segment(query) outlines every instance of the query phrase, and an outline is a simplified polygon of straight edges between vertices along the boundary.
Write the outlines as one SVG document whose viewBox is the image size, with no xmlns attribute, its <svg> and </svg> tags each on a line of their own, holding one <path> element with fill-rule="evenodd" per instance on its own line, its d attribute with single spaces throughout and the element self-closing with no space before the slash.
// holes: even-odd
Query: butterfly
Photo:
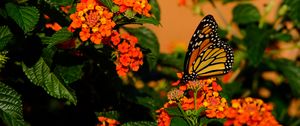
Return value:
<svg viewBox="0 0 300 126">
<path fill-rule="evenodd" d="M 184 70 L 183 75 L 180 82 L 186 83 L 187 81 L 221 75 L 228 73 L 231 70 L 234 58 L 233 53 L 233 49 L 224 41 L 219 38 L 217 31 L 218 25 L 212 15 L 206 15 L 202 20 L 195 31 L 189 43 L 188 50 L 184 62 Z"/>
</svg>

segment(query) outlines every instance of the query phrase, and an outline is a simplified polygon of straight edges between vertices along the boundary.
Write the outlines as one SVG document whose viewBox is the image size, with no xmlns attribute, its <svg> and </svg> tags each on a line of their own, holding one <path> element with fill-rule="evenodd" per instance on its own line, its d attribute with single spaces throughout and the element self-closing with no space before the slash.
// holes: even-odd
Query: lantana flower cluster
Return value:
<svg viewBox="0 0 300 126">
<path fill-rule="evenodd" d="M 190 81 L 185 84 L 180 85 L 179 86 L 177 82 L 175 85 L 180 87 L 178 89 L 176 88 L 168 92 L 168 96 L 169 102 L 164 105 L 161 109 L 157 110 L 157 120 L 159 126 L 168 126 L 171 124 L 172 116 L 168 113 L 167 108 L 176 107 L 182 110 L 183 117 L 185 117 L 185 119 L 191 125 L 197 125 L 193 122 L 197 122 L 198 118 L 202 118 L 204 115 L 208 118 L 226 119 L 227 120 L 223 125 L 229 126 L 233 125 L 234 126 L 248 125 L 249 126 L 267 126 L 265 125 L 279 126 L 280 125 L 272 114 L 271 112 L 273 108 L 271 104 L 266 104 L 260 99 L 255 99 L 250 97 L 243 99 L 233 99 L 230 106 L 225 98 L 220 95 L 222 88 L 216 81 L 216 78 L 209 78 L 200 80 Z M 196 121 L 190 121 L 190 117 L 186 117 L 188 111 L 197 111 L 202 109 L 200 108 L 204 108 L 203 110 L 197 118 L 192 118 Z"/>
<path fill-rule="evenodd" d="M 205 112 L 207 117 L 212 118 L 223 118 L 225 117 L 224 110 L 225 110 L 227 106 L 227 102 L 225 98 L 221 97 L 219 93 L 222 89 L 221 86 L 216 83 L 216 78 L 209 78 L 209 79 L 190 81 L 185 85 L 181 86 L 181 90 L 185 91 L 190 90 L 189 92 L 191 97 L 184 97 L 181 101 L 182 106 L 185 111 L 187 110 L 191 110 L 195 109 L 195 104 L 194 95 L 198 95 L 196 97 L 196 109 L 201 109 L 199 108 L 204 107 L 206 108 Z"/>
<path fill-rule="evenodd" d="M 127 33 L 123 33 L 121 34 L 115 30 L 116 23 L 113 21 L 114 13 L 110 12 L 111 11 L 96 0 L 81 0 L 81 2 L 77 4 L 76 8 L 76 12 L 70 15 L 72 22 L 69 27 L 69 30 L 73 32 L 78 29 L 80 39 L 84 42 L 89 40 L 95 44 L 108 44 L 116 50 L 114 54 L 115 54 L 116 58 L 115 65 L 116 63 L 116 70 L 119 76 L 124 76 L 130 71 L 137 71 L 143 63 L 143 56 L 142 52 L 140 48 L 136 46 L 138 39 L 134 36 Z M 114 3 L 124 10 L 132 8 L 135 11 L 140 14 L 150 16 L 149 11 L 151 8 L 147 0 L 123 0 L 121 1 L 114 1 Z"/>
<path fill-rule="evenodd" d="M 132 9 L 133 11 L 139 13 L 137 14 L 143 15 L 147 17 L 150 17 L 151 16 L 149 12 L 151 10 L 151 6 L 148 2 L 147 0 L 113 0 L 113 2 L 117 5 L 119 5 L 119 11 L 122 13 L 129 9 Z"/>
<path fill-rule="evenodd" d="M 90 39 L 93 43 L 98 44 L 100 44 L 103 39 L 103 38 L 108 37 L 111 35 L 112 30 L 116 24 L 115 23 L 112 19 L 113 15 L 113 13 L 109 11 L 109 9 L 105 7 L 100 5 L 97 1 L 93 0 L 89 0 L 85 1 L 82 0 L 80 4 L 79 2 L 76 7 L 76 12 L 70 15 L 70 20 L 71 18 L 72 22 L 69 27 L 71 31 L 73 31 L 77 29 L 80 29 L 79 36 L 82 41 L 86 41 Z"/>
<path fill-rule="evenodd" d="M 116 49 L 116 53 L 117 58 L 115 64 L 116 62 L 116 69 L 119 76 L 125 76 L 126 74 L 129 70 L 136 71 L 140 68 L 139 67 L 143 64 L 143 56 L 142 52 L 139 47 L 136 47 L 136 44 L 138 40 L 135 36 L 129 35 L 131 34 L 125 33 L 120 34 L 116 31 L 113 31 L 113 33 L 111 39 L 111 46 Z"/>
<path fill-rule="evenodd" d="M 204 115 L 202 116 L 205 116 L 209 118 L 224 118 L 225 116 L 225 112 L 224 112 L 227 108 L 227 101 L 225 98 L 221 97 L 219 92 L 223 90 L 222 89 L 221 86 L 216 83 L 216 78 L 210 78 L 208 79 L 198 80 L 194 81 L 190 81 L 184 85 L 180 85 L 179 89 L 174 89 L 169 92 L 168 93 L 168 98 L 170 102 L 164 106 L 164 107 L 157 111 L 158 113 L 158 125 L 163 126 L 168 126 L 170 123 L 171 117 L 165 110 L 166 107 L 179 105 L 184 112 L 196 110 L 197 111 L 201 108 L 205 108 Z M 185 97 L 183 92 L 187 92 L 189 94 Z"/>
<path fill-rule="evenodd" d="M 230 125 L 239 126 L 243 125 L 256 126 L 278 126 L 280 125 L 272 114 L 273 107 L 272 104 L 268 104 L 263 102 L 261 99 L 257 99 L 249 97 L 245 98 L 232 100 L 231 102 L 232 106 L 227 109 L 226 115 L 227 121 L 223 124 L 226 126 L 232 126 Z"/>
<path fill-rule="evenodd" d="M 99 116 L 101 117 L 98 117 L 98 121 L 101 123 L 97 124 L 97 126 L 116 126 L 120 124 L 120 122 L 114 119 L 108 118 L 103 116 Z"/>
</svg>

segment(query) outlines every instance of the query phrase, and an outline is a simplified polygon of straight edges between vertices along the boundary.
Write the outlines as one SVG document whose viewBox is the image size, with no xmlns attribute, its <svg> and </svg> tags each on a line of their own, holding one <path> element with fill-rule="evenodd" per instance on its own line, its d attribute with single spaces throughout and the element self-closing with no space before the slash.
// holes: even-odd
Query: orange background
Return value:
<svg viewBox="0 0 300 126">
<path fill-rule="evenodd" d="M 187 6 L 178 6 L 178 0 L 158 0 L 160 6 L 161 12 L 161 26 L 146 25 L 150 28 L 155 32 L 158 38 L 160 45 L 160 51 L 164 53 L 172 52 L 176 48 L 181 48 L 186 49 L 188 42 L 195 29 L 202 18 L 202 16 L 193 13 L 192 6 L 189 2 L 193 0 L 187 0 Z M 232 17 L 232 11 L 233 7 L 238 3 L 234 2 L 224 4 L 220 1 L 216 1 L 216 10 L 209 2 L 201 3 L 200 7 L 202 11 L 205 15 L 210 14 L 214 16 L 217 22 L 221 28 L 225 28 L 226 26 L 220 15 L 223 15 L 227 23 L 231 21 Z M 274 18 L 279 5 L 280 5 L 281 0 L 254 0 L 249 2 L 253 3 L 259 10 L 261 15 L 264 13 L 264 6 L 272 1 L 274 4 L 271 11 L 267 16 L 267 21 L 271 22 L 274 21 Z"/>
</svg>

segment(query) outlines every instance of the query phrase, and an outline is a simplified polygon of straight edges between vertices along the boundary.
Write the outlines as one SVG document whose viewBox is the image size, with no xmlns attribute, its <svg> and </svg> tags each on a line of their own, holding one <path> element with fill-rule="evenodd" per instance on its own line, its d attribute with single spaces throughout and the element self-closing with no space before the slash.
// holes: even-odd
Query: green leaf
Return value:
<svg viewBox="0 0 300 126">
<path fill-rule="evenodd" d="M 158 58 L 159 52 L 159 45 L 158 40 L 155 34 L 150 30 L 145 27 L 140 27 L 138 28 L 125 28 L 128 32 L 134 35 L 138 38 L 138 42 L 142 48 L 147 49 L 150 51 L 149 53 L 145 54 L 145 57 L 147 61 L 149 64 L 149 69 L 153 70 L 152 69 L 156 66 Z"/>
<path fill-rule="evenodd" d="M 281 41 L 291 41 L 292 40 L 292 36 L 290 34 L 286 33 L 277 33 L 273 35 L 272 34 L 271 39 L 273 39 Z"/>
<path fill-rule="evenodd" d="M 39 19 L 39 10 L 34 7 L 28 7 L 30 6 L 22 7 L 16 6 L 16 5 L 11 3 L 7 3 L 5 6 L 8 16 L 12 18 L 22 29 L 25 33 L 32 31 L 37 23 L 38 23 Z"/>
<path fill-rule="evenodd" d="M 75 65 L 73 66 L 68 67 L 62 66 L 56 66 L 54 70 L 54 73 L 55 71 L 56 75 L 60 75 L 64 81 L 67 85 L 72 83 L 78 80 L 83 76 L 83 72 L 82 69 L 83 65 Z"/>
<path fill-rule="evenodd" d="M 249 60 L 250 65 L 254 66 L 258 66 L 262 60 L 263 55 L 266 47 L 269 41 L 269 37 L 272 31 L 271 31 L 268 29 L 260 29 L 256 26 L 248 26 L 246 30 L 246 35 L 244 39 L 245 40 L 245 44 L 247 47 L 247 52 L 248 56 L 247 57 Z"/>
<path fill-rule="evenodd" d="M 149 2 L 152 7 L 150 11 L 152 13 L 153 13 L 157 21 L 160 21 L 160 8 L 158 3 L 157 0 L 149 0 Z"/>
<path fill-rule="evenodd" d="M 43 0 L 52 5 L 58 6 L 56 5 L 61 6 L 65 6 L 70 5 L 75 1 L 73 0 Z"/>
<path fill-rule="evenodd" d="M 109 118 L 118 120 L 120 117 L 120 113 L 119 115 L 118 111 L 109 111 L 107 112 L 100 112 L 96 113 L 97 116 L 100 117 L 98 116 L 103 116 Z"/>
<path fill-rule="evenodd" d="M 9 41 L 12 39 L 13 35 L 10 31 L 8 27 L 6 26 L 0 26 L 0 50 L 3 50 Z"/>
<path fill-rule="evenodd" d="M 113 6 L 114 5 L 113 0 L 100 0 L 101 4 L 102 3 L 111 10 Z"/>
<path fill-rule="evenodd" d="M 156 102 L 153 98 L 147 97 L 137 97 L 137 103 L 146 107 L 152 110 L 158 109 L 156 103 Z"/>
<path fill-rule="evenodd" d="M 21 95 L 19 94 L 13 89 L 5 84 L 1 82 L 0 83 L 0 116 L 5 124 L 11 126 L 20 126 L 25 125 L 25 123 L 23 117 L 23 113 L 22 108 L 23 110 L 22 104 Z"/>
<path fill-rule="evenodd" d="M 168 66 L 174 68 L 175 68 L 182 71 L 183 70 L 184 62 L 185 52 L 181 51 L 177 51 L 179 52 L 175 52 L 171 54 L 167 54 L 161 53 L 159 55 L 159 64 L 164 66 Z"/>
<path fill-rule="evenodd" d="M 298 97 L 300 97 L 300 78 L 299 80 L 300 76 L 300 67 L 295 64 L 294 62 L 287 60 L 277 60 L 272 62 L 276 63 L 275 64 L 277 69 L 282 72 L 283 75 L 287 78 L 288 82 L 293 94 Z"/>
<path fill-rule="evenodd" d="M 144 121 L 138 121 L 136 122 L 129 122 L 125 123 L 122 125 L 120 126 L 157 126 L 157 123 L 156 122 Z"/>
<path fill-rule="evenodd" d="M 288 12 L 287 10 L 286 15 L 295 21 L 296 23 L 300 21 L 300 12 L 299 14 L 300 6 L 300 1 L 298 0 L 285 0 L 283 1 L 285 6 L 286 4 L 288 7 Z"/>
<path fill-rule="evenodd" d="M 60 30 L 55 33 L 50 37 L 45 37 L 41 38 L 43 43 L 46 44 L 48 44 L 48 48 L 49 48 L 55 45 L 66 41 L 70 39 L 71 39 L 71 38 L 73 34 L 73 33 L 67 30 L 67 28 L 64 28 Z"/>
<path fill-rule="evenodd" d="M 183 115 L 178 107 L 167 107 L 169 108 L 165 108 L 165 109 L 169 115 L 174 116 L 179 116 Z"/>
<path fill-rule="evenodd" d="M 160 24 L 158 20 L 156 18 L 152 17 L 147 17 L 143 16 L 141 17 L 134 17 L 135 21 L 132 23 L 142 24 L 147 23 L 151 24 L 158 25 Z"/>
<path fill-rule="evenodd" d="M 189 126 L 189 125 L 186 121 L 186 120 L 180 117 L 174 117 L 171 119 L 171 123 L 170 126 Z"/>
<path fill-rule="evenodd" d="M 52 66 L 51 65 L 53 61 L 53 57 L 55 53 L 57 50 L 58 49 L 54 46 L 50 48 L 44 48 L 42 51 L 42 55 L 41 55 L 48 66 Z"/>
<path fill-rule="evenodd" d="M 67 100 L 75 105 L 76 105 L 77 101 L 76 102 L 76 97 L 71 90 L 64 86 L 62 82 L 57 78 L 55 74 L 50 72 L 50 69 L 45 62 L 43 58 L 40 58 L 38 62 L 33 66 L 30 68 L 28 68 L 23 62 L 22 67 L 24 72 L 30 81 L 36 85 L 41 87 L 50 95 L 56 98 L 61 99 L 67 99 Z"/>
<path fill-rule="evenodd" d="M 233 21 L 234 21 L 239 24 L 245 24 L 259 21 L 261 17 L 258 10 L 254 5 L 250 4 L 238 4 L 233 10 Z"/>
</svg>

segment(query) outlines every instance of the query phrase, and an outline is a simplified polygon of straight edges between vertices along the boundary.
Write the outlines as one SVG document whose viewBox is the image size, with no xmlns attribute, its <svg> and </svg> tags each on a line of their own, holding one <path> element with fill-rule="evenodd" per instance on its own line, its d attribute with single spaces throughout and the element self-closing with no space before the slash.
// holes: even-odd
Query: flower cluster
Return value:
<svg viewBox="0 0 300 126">
<path fill-rule="evenodd" d="M 106 117 L 100 116 L 99 118 L 98 116 L 98 121 L 100 121 L 100 123 L 96 126 L 116 126 L 120 124 L 120 122 L 116 121 L 118 120 L 108 118 Z"/>
<path fill-rule="evenodd" d="M 196 109 L 198 109 L 202 107 L 206 107 L 205 113 L 207 117 L 212 118 L 224 118 L 225 116 L 224 111 L 226 110 L 227 106 L 227 100 L 224 98 L 220 96 L 219 92 L 223 90 L 222 89 L 221 86 L 216 83 L 216 79 L 214 78 L 210 78 L 208 79 L 192 81 L 189 82 L 185 85 L 181 86 L 181 89 L 185 90 L 186 89 L 196 89 L 195 91 L 189 92 L 191 97 L 190 98 L 186 97 L 181 100 L 181 103 L 184 110 L 191 110 L 195 109 L 195 104 L 194 95 L 198 95 L 196 97 Z"/>
<path fill-rule="evenodd" d="M 100 44 L 103 38 L 111 36 L 112 28 L 116 25 L 114 21 L 112 21 L 113 13 L 109 11 L 106 7 L 102 6 L 94 0 L 82 0 L 80 4 L 79 2 L 76 7 L 76 12 L 70 15 L 70 20 L 71 18 L 72 22 L 69 27 L 71 31 L 73 31 L 77 29 L 81 29 L 79 34 L 80 38 L 83 41 L 87 41 L 89 38 L 93 43 L 97 44 Z"/>
<path fill-rule="evenodd" d="M 156 111 L 157 115 L 158 115 L 157 117 L 158 121 L 157 119 L 158 126 L 169 126 L 171 122 L 171 117 L 167 112 L 165 109 L 172 106 L 175 106 L 175 103 L 173 102 L 168 102 L 163 105 L 165 106 Z"/>
<path fill-rule="evenodd" d="M 148 17 L 150 17 L 151 16 L 149 12 L 151 8 L 151 6 L 148 2 L 147 0 L 113 0 L 113 1 L 116 5 L 120 6 L 119 12 L 120 11 L 122 13 L 129 9 L 131 9 L 139 14 L 144 15 Z"/>
<path fill-rule="evenodd" d="M 184 92 L 180 90 L 176 89 L 172 89 L 174 90 L 169 91 L 167 95 L 169 100 L 174 100 L 175 101 L 179 100 L 184 96 Z"/>
<path fill-rule="evenodd" d="M 233 125 L 236 126 L 246 125 L 253 126 L 263 126 L 267 125 L 278 126 L 280 125 L 273 116 L 271 112 L 273 108 L 271 104 L 267 104 L 259 99 L 250 98 L 231 100 L 232 106 L 229 106 L 227 100 L 219 94 L 223 88 L 216 82 L 216 78 L 209 78 L 206 79 L 190 81 L 184 84 L 179 85 L 180 81 L 178 81 L 172 84 L 174 86 L 179 86 L 178 89 L 174 89 L 169 92 L 168 95 L 169 102 L 165 104 L 163 108 L 162 108 L 157 111 L 158 115 L 158 125 L 163 126 L 169 126 L 171 120 L 173 116 L 171 113 L 171 116 L 165 108 L 172 109 L 171 107 L 178 107 L 181 111 L 181 113 L 172 114 L 177 115 L 182 113 L 182 116 L 189 125 L 198 125 L 197 119 L 204 117 L 222 119 L 227 119 L 224 125 L 229 126 Z M 177 74 L 180 79 L 183 74 Z M 204 107 L 203 111 L 200 110 Z"/>
<path fill-rule="evenodd" d="M 264 103 L 261 99 L 257 99 L 248 97 L 247 98 L 241 99 L 235 99 L 231 101 L 232 105 L 233 106 L 229 107 L 227 113 L 226 111 L 226 115 L 227 121 L 223 124 L 226 126 L 232 126 L 230 125 L 239 126 L 243 125 L 256 126 L 268 126 L 266 125 L 274 126 L 278 126 L 280 125 L 272 114 L 271 112 L 273 108 L 272 104 L 268 104 Z"/>
<path fill-rule="evenodd" d="M 208 79 L 190 81 L 184 85 L 181 85 L 177 90 L 175 89 L 171 90 L 168 94 L 169 103 L 165 104 L 165 106 L 159 110 L 157 111 L 159 115 L 158 116 L 158 124 L 162 126 L 169 126 L 166 124 L 169 124 L 171 117 L 165 110 L 165 108 L 171 107 L 175 105 L 178 105 L 184 112 L 193 111 L 197 111 L 201 108 L 205 108 L 205 111 L 200 113 L 202 115 L 197 115 L 200 116 L 205 116 L 209 118 L 225 118 L 225 112 L 228 107 L 227 104 L 227 100 L 224 98 L 220 96 L 219 92 L 223 90 L 222 89 L 221 86 L 216 83 L 216 78 L 210 78 Z M 184 96 L 183 97 L 183 92 L 187 92 L 188 95 Z"/>
<path fill-rule="evenodd" d="M 136 37 L 126 33 L 120 34 L 116 31 L 113 31 L 111 38 L 111 46 L 117 50 L 116 53 L 117 59 L 115 63 L 116 63 L 116 69 L 119 76 L 125 76 L 128 71 L 129 73 L 129 70 L 136 71 L 140 68 L 139 67 L 143 64 L 143 55 L 139 47 L 136 47 L 136 44 L 138 40 Z"/>
</svg>

